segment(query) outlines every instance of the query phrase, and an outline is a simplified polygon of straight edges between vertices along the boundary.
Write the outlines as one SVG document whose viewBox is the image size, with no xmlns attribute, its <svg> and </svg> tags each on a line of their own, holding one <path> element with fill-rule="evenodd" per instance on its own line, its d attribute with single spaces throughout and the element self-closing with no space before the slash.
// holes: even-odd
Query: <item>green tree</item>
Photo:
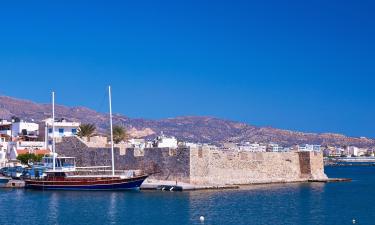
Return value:
<svg viewBox="0 0 375 225">
<path fill-rule="evenodd" d="M 33 163 L 37 162 L 41 162 L 41 161 L 43 157 L 43 155 L 37 155 L 29 153 L 25 154 L 22 154 L 17 156 L 17 160 L 21 161 L 21 163 L 26 165 L 27 164 L 30 162 L 34 162 Z"/>
<path fill-rule="evenodd" d="M 114 143 L 118 144 L 119 143 L 122 141 L 125 141 L 129 139 L 129 136 L 126 131 L 124 127 L 120 126 L 114 126 L 113 129 L 113 137 Z"/>
<path fill-rule="evenodd" d="M 77 136 L 82 137 L 80 138 L 85 137 L 89 138 L 87 139 L 89 140 L 94 134 L 96 130 L 96 128 L 94 124 L 81 124 L 78 129 Z"/>
</svg>

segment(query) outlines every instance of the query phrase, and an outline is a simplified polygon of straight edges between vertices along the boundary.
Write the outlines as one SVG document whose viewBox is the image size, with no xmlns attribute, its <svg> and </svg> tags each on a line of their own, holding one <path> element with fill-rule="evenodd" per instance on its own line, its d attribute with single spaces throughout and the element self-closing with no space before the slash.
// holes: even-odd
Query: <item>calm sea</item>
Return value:
<svg viewBox="0 0 375 225">
<path fill-rule="evenodd" d="M 326 169 L 326 173 L 331 177 L 343 177 L 352 178 L 354 182 L 346 183 L 333 183 L 291 184 L 256 186 L 240 190 L 202 191 L 176 193 L 152 191 L 114 192 L 83 192 L 45 191 L 5 190 L 0 188 L 0 225 L 13 224 L 69 224 L 73 225 L 84 224 L 92 225 L 111 224 L 164 224 L 230 224 L 237 225 L 250 224 L 353 224 L 352 220 L 356 219 L 356 224 L 375 224 L 375 167 L 331 167 Z M 202 214 L 207 220 L 203 223 L 198 220 Z"/>
</svg>

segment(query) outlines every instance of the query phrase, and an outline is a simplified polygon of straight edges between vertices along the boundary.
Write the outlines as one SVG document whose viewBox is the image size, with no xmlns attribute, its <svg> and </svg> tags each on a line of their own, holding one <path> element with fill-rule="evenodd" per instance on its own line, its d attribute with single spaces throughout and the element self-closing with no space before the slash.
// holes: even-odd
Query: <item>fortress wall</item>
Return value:
<svg viewBox="0 0 375 225">
<path fill-rule="evenodd" d="M 287 152 L 283 153 L 265 152 L 254 153 L 250 152 L 224 151 L 214 150 L 203 146 L 198 148 L 181 148 L 177 149 L 161 148 L 136 149 L 132 148 L 124 149 L 115 148 L 115 167 L 119 170 L 143 170 L 152 174 L 152 179 L 179 181 L 202 185 L 250 184 L 263 183 L 308 181 L 310 179 L 326 179 L 324 172 L 323 157 L 321 153 L 307 152 Z M 78 139 L 73 137 L 64 138 L 63 142 L 56 144 L 56 152 L 62 155 L 76 157 L 77 166 L 83 167 L 88 166 L 111 166 L 111 160 L 110 148 L 90 148 Z"/>
<path fill-rule="evenodd" d="M 182 148 L 174 150 L 170 150 L 169 148 L 150 148 L 141 150 L 139 149 L 130 148 L 126 149 L 114 148 L 114 152 L 115 166 L 116 170 L 143 170 L 148 173 L 152 173 L 152 178 L 163 180 L 176 180 L 185 182 L 189 182 L 189 173 L 190 157 L 188 149 Z M 60 155 L 76 157 L 76 163 L 78 167 L 97 166 L 111 166 L 111 148 L 99 148 L 89 147 L 82 141 L 75 137 L 65 137 L 62 142 L 56 144 L 56 152 Z"/>
<path fill-rule="evenodd" d="M 323 153 L 311 152 L 298 152 L 300 161 L 301 171 L 302 177 L 310 179 L 314 179 L 316 180 L 323 179 L 327 179 L 327 177 L 324 171 Z"/>
<path fill-rule="evenodd" d="M 310 179 L 326 179 L 327 177 L 324 173 L 323 157 L 321 153 L 307 152 L 286 152 L 282 153 L 266 152 L 261 152 L 257 153 L 249 152 L 214 151 L 203 148 L 191 149 L 190 172 L 190 182 L 196 184 L 214 184 L 218 185 L 233 184 L 249 184 L 264 183 L 287 182 L 293 182 L 306 181 Z"/>
<path fill-rule="evenodd" d="M 203 149 L 191 149 L 190 176 L 191 183 L 198 184 L 215 184 L 219 185 L 232 184 L 248 184 L 261 183 L 284 182 L 289 182 L 302 181 L 300 167 L 300 161 L 297 153 L 276 153 L 270 152 L 262 153 L 242 152 L 220 151 L 211 151 Z"/>
</svg>

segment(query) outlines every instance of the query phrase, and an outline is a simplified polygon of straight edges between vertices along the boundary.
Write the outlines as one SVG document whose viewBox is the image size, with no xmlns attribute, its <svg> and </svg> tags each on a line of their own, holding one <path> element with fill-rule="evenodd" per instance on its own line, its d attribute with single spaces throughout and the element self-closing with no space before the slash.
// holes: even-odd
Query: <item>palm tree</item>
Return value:
<svg viewBox="0 0 375 225">
<path fill-rule="evenodd" d="M 118 144 L 119 143 L 122 141 L 125 141 L 129 139 L 129 136 L 124 127 L 120 126 L 114 126 L 113 129 L 113 137 L 114 143 Z"/>
<path fill-rule="evenodd" d="M 92 137 L 94 135 L 96 128 L 94 124 L 81 124 L 78 129 L 77 136 L 82 137 L 80 138 L 85 137 L 88 139 L 89 142 L 90 137 Z"/>
</svg>

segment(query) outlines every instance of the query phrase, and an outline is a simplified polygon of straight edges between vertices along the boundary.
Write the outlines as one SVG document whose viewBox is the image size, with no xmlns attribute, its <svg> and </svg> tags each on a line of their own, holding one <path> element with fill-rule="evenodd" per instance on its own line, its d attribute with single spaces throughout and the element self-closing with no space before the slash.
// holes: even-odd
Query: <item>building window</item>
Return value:
<svg viewBox="0 0 375 225">
<path fill-rule="evenodd" d="M 61 137 L 64 133 L 64 129 L 63 128 L 59 128 L 59 130 L 58 130 Z"/>
<path fill-rule="evenodd" d="M 71 132 L 72 132 L 72 134 L 76 135 L 77 133 L 77 129 L 73 128 Z"/>
<path fill-rule="evenodd" d="M 48 133 L 52 133 L 52 128 L 49 128 L 48 131 Z"/>
</svg>

